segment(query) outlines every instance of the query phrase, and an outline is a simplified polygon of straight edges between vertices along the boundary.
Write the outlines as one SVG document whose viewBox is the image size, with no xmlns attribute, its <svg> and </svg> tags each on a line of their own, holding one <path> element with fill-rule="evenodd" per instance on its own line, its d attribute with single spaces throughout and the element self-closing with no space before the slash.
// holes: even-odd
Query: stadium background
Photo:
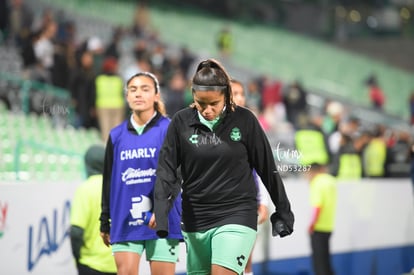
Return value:
<svg viewBox="0 0 414 275">
<path fill-rule="evenodd" d="M 231 74 L 240 79 L 246 79 L 263 74 L 287 82 L 299 79 L 309 91 L 310 103 L 315 110 L 322 110 L 326 99 L 334 99 L 343 103 L 352 114 L 368 124 L 383 123 L 397 129 L 410 130 L 409 120 L 410 116 L 408 100 L 414 89 L 414 48 L 413 4 L 408 1 L 340 1 L 333 4 L 328 1 L 174 1 L 149 1 L 151 24 L 158 30 L 161 40 L 167 43 L 172 53 L 182 46 L 187 47 L 200 58 L 219 56 L 215 43 L 217 34 L 223 26 L 230 25 L 235 41 L 235 50 L 231 58 L 223 61 Z M 17 50 L 3 44 L 0 48 L 0 96 L 7 104 L 1 104 L 0 131 L 1 141 L 0 178 L 1 182 L 70 179 L 75 182 L 84 179 L 82 156 L 88 146 L 99 141 L 99 133 L 95 130 L 76 129 L 70 126 L 72 113 L 69 96 L 66 90 L 22 78 L 20 57 Z M 36 15 L 40 15 L 46 6 L 61 12 L 76 23 L 78 42 L 93 36 L 98 36 L 105 42 L 109 41 L 113 27 L 118 25 L 127 26 L 131 24 L 136 1 L 93 1 L 33 0 L 27 2 Z M 387 96 L 386 112 L 375 111 L 370 106 L 364 81 L 370 74 L 376 74 Z M 123 55 L 121 62 L 124 66 L 131 62 L 130 50 L 133 41 L 126 39 L 122 43 Z M 271 139 L 277 140 L 278 136 L 270 136 Z"/>
</svg>

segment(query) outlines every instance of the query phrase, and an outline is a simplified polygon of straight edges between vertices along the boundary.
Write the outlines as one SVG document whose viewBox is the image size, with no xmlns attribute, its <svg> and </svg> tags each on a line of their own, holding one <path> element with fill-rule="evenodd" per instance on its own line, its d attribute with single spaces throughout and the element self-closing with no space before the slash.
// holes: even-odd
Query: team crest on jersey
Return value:
<svg viewBox="0 0 414 275">
<path fill-rule="evenodd" d="M 240 141 L 241 139 L 241 134 L 240 129 L 236 127 L 237 128 L 233 128 L 231 131 L 230 136 L 231 140 L 236 141 Z"/>
</svg>

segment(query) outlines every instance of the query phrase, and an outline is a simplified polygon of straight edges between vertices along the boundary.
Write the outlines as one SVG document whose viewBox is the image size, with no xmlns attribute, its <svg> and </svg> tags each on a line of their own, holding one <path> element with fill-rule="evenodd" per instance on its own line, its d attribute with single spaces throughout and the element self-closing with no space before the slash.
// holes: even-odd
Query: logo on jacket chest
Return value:
<svg viewBox="0 0 414 275">
<path fill-rule="evenodd" d="M 230 139 L 234 141 L 240 141 L 242 136 L 241 135 L 240 129 L 236 127 L 232 129 L 230 135 Z"/>
<path fill-rule="evenodd" d="M 136 148 L 138 149 L 134 149 L 122 150 L 120 153 L 120 159 L 123 160 L 135 159 L 146 158 L 154 158 L 157 150 L 157 148 Z"/>
<path fill-rule="evenodd" d="M 222 144 L 222 140 L 217 136 L 216 136 L 214 132 L 212 135 L 203 135 L 193 134 L 189 139 L 190 142 L 198 147 L 198 146 L 209 145 L 218 145 Z"/>
</svg>

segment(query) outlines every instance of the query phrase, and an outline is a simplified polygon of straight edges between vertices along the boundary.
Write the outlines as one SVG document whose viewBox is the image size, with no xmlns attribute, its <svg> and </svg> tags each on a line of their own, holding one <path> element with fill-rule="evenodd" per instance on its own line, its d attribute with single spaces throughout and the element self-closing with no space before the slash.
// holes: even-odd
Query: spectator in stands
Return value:
<svg viewBox="0 0 414 275">
<path fill-rule="evenodd" d="M 414 129 L 414 91 L 413 91 L 410 96 L 409 100 L 410 116 L 410 124 L 412 129 Z"/>
<path fill-rule="evenodd" d="M 196 58 L 194 54 L 189 50 L 187 46 L 182 46 L 180 49 L 180 60 L 179 64 L 182 72 L 185 77 L 188 78 L 189 71 L 194 62 Z"/>
<path fill-rule="evenodd" d="M 145 71 L 149 71 L 149 72 L 153 71 L 152 68 L 150 61 L 150 54 L 147 50 L 147 44 L 144 40 L 140 40 L 136 42 L 133 52 L 134 58 L 134 63 L 130 64 L 123 70 L 122 75 L 124 81 L 128 80 L 129 78 L 138 72 Z"/>
<path fill-rule="evenodd" d="M 351 115 L 347 118 L 340 121 L 339 129 L 342 133 L 347 134 L 351 136 L 357 134 L 361 131 L 361 122 L 359 118 Z"/>
<path fill-rule="evenodd" d="M 223 60 L 227 60 L 231 55 L 234 49 L 234 40 L 232 32 L 230 26 L 224 26 L 219 32 L 217 35 L 216 42 L 217 48 L 220 56 Z"/>
<path fill-rule="evenodd" d="M 152 215 L 153 207 L 154 184 L 157 176 L 155 172 L 160 154 L 160 149 L 169 125 L 170 121 L 165 115 L 165 109 L 160 94 L 159 82 L 154 75 L 147 72 L 139 72 L 127 81 L 126 98 L 132 113 L 128 119 L 118 126 L 112 129 L 106 145 L 105 162 L 103 177 L 102 210 L 100 219 L 101 223 L 101 235 L 106 245 L 111 244 L 117 266 L 118 274 L 127 275 L 134 275 L 138 273 L 142 252 L 146 251 L 146 259 L 150 262 L 151 274 L 175 275 L 175 267 L 179 254 L 179 242 L 182 238 L 180 222 L 181 214 L 181 199 L 179 187 L 172 195 L 171 205 L 172 211 L 166 219 L 170 226 L 170 231 L 167 239 L 159 239 L 154 231 L 147 226 Z"/>
<path fill-rule="evenodd" d="M 328 137 L 328 143 L 330 152 L 332 155 L 337 154 L 339 150 L 341 145 L 342 135 L 346 135 L 352 137 L 352 138 L 357 137 L 359 141 L 359 136 L 361 135 L 360 128 L 360 122 L 358 118 L 352 116 L 344 119 L 340 119 L 340 120 L 337 127 L 336 128 L 333 133 L 331 133 Z"/>
<path fill-rule="evenodd" d="M 162 43 L 155 43 L 150 54 L 150 61 L 152 69 L 154 73 L 158 73 L 162 76 L 166 78 L 168 75 L 172 70 L 170 61 L 166 53 L 167 46 Z M 161 85 L 165 84 L 163 80 L 164 79 L 159 79 Z"/>
<path fill-rule="evenodd" d="M 384 93 L 379 84 L 376 75 L 372 75 L 367 79 L 366 84 L 368 87 L 369 96 L 372 106 L 373 107 L 378 110 L 382 111 L 384 107 L 385 101 L 385 97 Z"/>
<path fill-rule="evenodd" d="M 131 27 L 131 32 L 135 37 L 140 38 L 147 38 L 150 34 L 151 30 L 150 29 L 150 11 L 148 5 L 149 1 L 145 0 L 141 1 L 139 1 L 135 9 L 132 26 Z"/>
<path fill-rule="evenodd" d="M 275 108 L 277 104 L 282 103 L 283 103 L 282 98 L 282 82 L 277 80 L 274 80 L 269 77 L 265 76 L 263 80 L 263 89 L 261 93 L 262 99 L 262 105 L 264 109 L 269 108 L 273 109 L 274 108 Z"/>
<path fill-rule="evenodd" d="M 409 177 L 410 173 L 410 168 L 409 170 L 410 162 L 410 149 L 412 142 L 412 137 L 408 131 L 400 131 L 394 130 L 394 134 L 396 138 L 392 145 L 390 144 L 387 148 L 387 152 L 385 172 L 385 177 Z M 382 134 L 382 138 L 384 139 L 384 134 Z"/>
<path fill-rule="evenodd" d="M 324 133 L 328 136 L 337 131 L 340 123 L 343 117 L 345 112 L 344 107 L 342 104 L 336 101 L 327 101 L 325 110 L 326 114 L 323 116 L 322 123 L 321 127 Z"/>
<path fill-rule="evenodd" d="M 263 116 L 265 120 L 269 125 L 272 129 L 278 130 L 277 128 L 282 125 L 282 122 L 286 121 L 286 112 L 285 107 L 282 100 L 282 86 L 283 86 L 281 81 L 272 79 L 266 76 L 263 79 L 263 89 L 261 94 L 262 100 L 263 112 Z"/>
<path fill-rule="evenodd" d="M 92 35 L 94 36 L 90 36 L 85 39 L 76 47 L 75 52 L 75 59 L 79 61 L 84 52 L 88 52 L 92 54 L 93 60 L 93 70 L 95 74 L 99 74 L 102 73 L 104 56 L 105 46 L 100 37 L 96 35 Z"/>
<path fill-rule="evenodd" d="M 84 50 L 91 52 L 93 55 L 93 66 L 95 73 L 99 74 L 102 73 L 105 58 L 104 54 L 105 50 L 105 45 L 100 37 L 95 35 L 90 37 L 86 40 L 82 50 L 81 53 Z"/>
<path fill-rule="evenodd" d="M 20 49 L 26 43 L 33 32 L 32 29 L 34 18 L 33 12 L 31 10 L 27 5 L 24 0 L 12 0 L 8 2 L 10 2 L 9 24 L 9 36 L 11 41 L 13 45 L 15 45 Z"/>
<path fill-rule="evenodd" d="M 75 30 L 71 30 L 70 22 L 63 21 L 60 24 L 61 33 L 59 39 L 55 39 L 55 51 L 54 56 L 53 69 L 51 72 L 51 80 L 53 85 L 64 89 L 68 89 L 70 80 L 70 74 L 75 64 L 75 58 L 74 54 L 75 44 L 74 37 L 71 36 L 75 34 L 70 32 Z"/>
<path fill-rule="evenodd" d="M 256 79 L 250 79 L 252 80 L 248 81 L 247 87 L 246 102 L 246 107 L 248 108 L 257 115 L 259 115 L 262 111 L 262 98 L 261 91 L 258 84 L 258 80 Z"/>
<path fill-rule="evenodd" d="M 256 185 L 257 191 L 257 195 L 256 197 L 257 201 L 258 225 L 263 224 L 268 218 L 268 199 L 266 195 L 266 190 L 260 178 L 255 171 L 253 173 Z M 245 107 L 246 97 L 243 84 L 239 80 L 232 79 L 231 82 L 232 94 L 234 102 L 237 106 Z M 251 253 L 249 257 L 243 275 L 253 275 L 252 258 L 253 253 Z"/>
<path fill-rule="evenodd" d="M 51 20 L 46 23 L 40 33 L 39 37 L 34 41 L 33 48 L 37 62 L 37 68 L 39 75 L 41 75 L 40 81 L 43 81 L 52 84 L 52 79 L 51 75 L 54 68 L 54 64 L 55 48 L 54 40 L 56 33 L 57 29 L 57 25 L 55 21 Z"/>
<path fill-rule="evenodd" d="M 326 166 L 315 163 L 310 164 L 310 170 L 307 174 L 310 186 L 310 204 L 312 208 L 312 214 L 308 231 L 310 235 L 311 242 L 312 264 L 315 275 L 334 275 L 332 264 L 330 248 L 330 238 L 334 230 L 337 204 L 337 183 L 335 178 L 329 174 Z"/>
<path fill-rule="evenodd" d="M 125 111 L 126 108 L 124 95 L 123 82 L 122 78 L 118 74 L 118 62 L 114 57 L 109 57 L 105 59 L 103 64 L 102 73 L 97 75 L 95 81 L 95 107 L 101 135 L 103 141 L 107 140 L 110 130 L 121 123 L 124 119 Z"/>
<path fill-rule="evenodd" d="M 89 128 L 93 127 L 98 129 L 97 119 L 95 105 L 95 80 L 96 76 L 93 67 L 93 55 L 88 51 L 84 51 L 79 61 L 79 67 L 73 70 L 72 77 L 70 81 L 69 90 L 71 93 L 71 97 L 75 112 L 75 126 L 76 128 L 80 127 Z"/>
<path fill-rule="evenodd" d="M 112 32 L 112 36 L 110 41 L 108 45 L 106 46 L 104 54 L 105 57 L 113 57 L 119 60 L 121 56 L 120 49 L 120 42 L 123 36 L 124 32 L 124 31 L 122 27 L 115 27 Z"/>
<path fill-rule="evenodd" d="M 55 14 L 53 10 L 53 9 L 46 7 L 48 8 L 43 9 L 40 17 L 35 17 L 33 21 L 33 25 L 31 27 L 33 31 L 41 31 L 45 29 L 51 22 L 55 22 L 57 25 L 57 21 L 55 19 Z"/>
<path fill-rule="evenodd" d="M 87 179 L 81 184 L 77 188 L 71 204 L 70 231 L 70 236 L 72 253 L 76 261 L 78 275 L 116 275 L 116 265 L 110 248 L 104 245 L 99 234 L 100 226 L 99 220 L 101 204 L 102 184 L 102 177 L 104 166 L 105 149 L 103 145 L 92 145 L 87 150 L 84 157 L 84 161 L 87 175 Z"/>
<path fill-rule="evenodd" d="M 9 28 L 9 17 L 10 11 L 9 7 L 8 2 L 7 0 L 0 0 L 0 45 L 7 40 L 8 36 Z"/>
<path fill-rule="evenodd" d="M 166 109 L 168 116 L 172 117 L 176 112 L 182 109 L 186 106 L 184 101 L 184 97 L 188 82 L 181 71 L 176 69 L 173 74 L 168 80 L 167 86 L 164 89 L 164 93 L 163 93 Z"/>
<path fill-rule="evenodd" d="M 307 108 L 308 108 L 307 103 L 306 92 L 299 81 L 294 81 L 284 89 L 283 95 L 283 102 L 285 106 L 286 110 L 286 117 L 288 121 L 292 124 L 295 129 L 301 128 L 305 124 L 308 113 Z"/>
<path fill-rule="evenodd" d="M 58 22 L 58 29 L 56 37 L 56 41 L 62 45 L 66 45 L 75 46 L 77 42 L 76 43 L 77 30 L 76 25 L 74 21 L 64 17 L 66 17 L 63 12 L 62 14 L 63 18 L 61 18 Z"/>
</svg>

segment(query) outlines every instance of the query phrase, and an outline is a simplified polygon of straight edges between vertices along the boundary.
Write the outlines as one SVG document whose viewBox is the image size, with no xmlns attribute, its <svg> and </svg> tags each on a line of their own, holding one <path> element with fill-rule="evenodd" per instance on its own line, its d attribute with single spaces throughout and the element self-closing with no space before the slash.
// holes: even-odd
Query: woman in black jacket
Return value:
<svg viewBox="0 0 414 275">
<path fill-rule="evenodd" d="M 280 236 L 289 235 L 293 230 L 294 217 L 280 176 L 276 168 L 271 148 L 266 136 L 254 114 L 248 109 L 234 105 L 231 93 L 230 77 L 218 61 L 211 59 L 200 62 L 192 81 L 192 90 L 194 102 L 191 106 L 176 113 L 173 117 L 160 153 L 154 196 L 154 214 L 149 226 L 156 228 L 159 236 L 164 237 L 168 236 L 168 214 L 172 201 L 180 188 L 182 188 L 182 229 L 187 248 L 187 274 L 242 274 L 255 241 L 257 230 L 257 212 L 256 187 L 252 172 L 254 168 L 263 181 L 277 210 L 272 216 L 272 221 L 279 221 L 285 231 Z M 176 179 L 182 176 L 182 184 Z"/>
</svg>

